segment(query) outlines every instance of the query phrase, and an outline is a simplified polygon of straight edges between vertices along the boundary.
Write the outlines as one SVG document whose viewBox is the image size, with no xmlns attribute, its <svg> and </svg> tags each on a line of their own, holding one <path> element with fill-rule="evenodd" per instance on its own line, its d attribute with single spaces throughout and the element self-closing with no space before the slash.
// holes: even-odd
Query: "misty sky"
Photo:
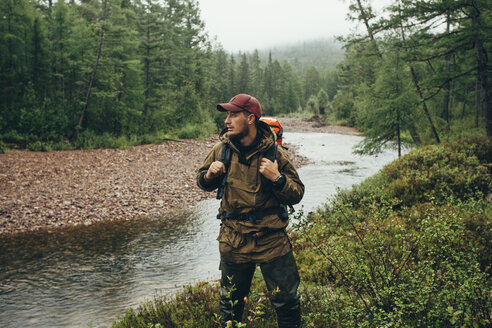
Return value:
<svg viewBox="0 0 492 328">
<path fill-rule="evenodd" d="M 304 0 L 300 1 L 288 0 L 198 0 L 202 18 L 206 25 L 206 29 L 211 37 L 217 36 L 217 40 L 221 43 L 226 50 L 234 52 L 239 51 L 251 51 L 256 48 L 260 50 L 277 45 L 315 39 L 326 38 L 333 36 L 344 35 L 353 30 L 357 24 L 346 20 L 349 4 L 347 0 Z M 391 0 L 373 0 L 374 8 L 381 8 L 382 4 L 387 4 Z"/>
</svg>

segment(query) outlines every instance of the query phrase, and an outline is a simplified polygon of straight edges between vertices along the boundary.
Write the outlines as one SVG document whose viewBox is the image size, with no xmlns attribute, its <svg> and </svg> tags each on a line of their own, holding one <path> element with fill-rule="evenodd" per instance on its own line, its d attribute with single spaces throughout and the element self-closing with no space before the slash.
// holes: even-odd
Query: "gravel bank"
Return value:
<svg viewBox="0 0 492 328">
<path fill-rule="evenodd" d="M 214 196 L 215 194 L 202 191 L 195 185 L 195 174 L 209 150 L 218 140 L 218 136 L 201 140 L 191 139 L 177 142 L 171 141 L 157 145 L 145 145 L 121 149 L 100 149 L 88 151 L 72 151 L 32 152 L 20 151 L 0 154 L 0 235 L 35 230 L 56 228 L 82 224 L 86 225 L 105 220 L 128 220 L 139 216 L 158 215 L 165 212 L 192 206 L 197 202 Z M 289 118 L 281 118 L 285 131 L 322 132 L 357 134 L 356 130 L 350 128 L 322 126 L 315 120 L 310 122 Z M 295 155 L 295 147 L 289 146 L 289 152 L 297 168 L 306 163 L 306 159 Z"/>
</svg>

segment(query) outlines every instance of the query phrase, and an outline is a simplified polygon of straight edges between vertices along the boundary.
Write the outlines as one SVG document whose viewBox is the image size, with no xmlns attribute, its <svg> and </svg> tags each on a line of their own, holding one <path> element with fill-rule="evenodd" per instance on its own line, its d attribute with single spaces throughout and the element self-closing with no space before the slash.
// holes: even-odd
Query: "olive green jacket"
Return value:
<svg viewBox="0 0 492 328">
<path fill-rule="evenodd" d="M 197 175 L 197 183 L 200 188 L 209 191 L 217 189 L 223 177 L 219 177 L 208 183 L 204 181 L 203 176 L 214 161 L 220 161 L 223 142 L 227 142 L 232 150 L 232 156 L 220 209 L 227 212 L 247 213 L 251 211 L 259 211 L 278 207 L 282 205 L 293 205 L 301 201 L 304 193 L 304 187 L 287 153 L 282 147 L 278 147 L 276 157 L 280 173 L 286 177 L 286 182 L 281 190 L 276 190 L 271 181 L 265 178 L 259 171 L 260 164 L 264 154 L 276 141 L 275 134 L 268 125 L 260 121 L 258 128 L 262 130 L 262 138 L 259 142 L 257 147 L 251 150 L 240 163 L 238 149 L 229 139 L 226 133 L 221 133 L 220 138 L 221 142 L 216 144 L 206 158 Z M 237 263 L 254 261 L 263 262 L 285 254 L 290 250 L 290 243 L 283 229 L 288 225 L 288 220 L 282 220 L 277 213 L 258 219 L 255 223 L 228 219 L 222 220 L 221 230 L 218 238 L 222 259 L 227 262 Z M 252 234 L 259 231 L 266 231 L 270 233 L 259 239 L 252 238 Z"/>
</svg>

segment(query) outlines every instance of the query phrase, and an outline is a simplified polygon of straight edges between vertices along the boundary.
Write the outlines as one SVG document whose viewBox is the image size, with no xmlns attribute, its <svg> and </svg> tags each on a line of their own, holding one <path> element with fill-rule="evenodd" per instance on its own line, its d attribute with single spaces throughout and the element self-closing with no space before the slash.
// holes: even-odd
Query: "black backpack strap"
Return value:
<svg viewBox="0 0 492 328">
<path fill-rule="evenodd" d="M 273 162 L 274 162 L 276 158 L 277 148 L 278 148 L 278 144 L 276 142 L 265 152 L 264 157 L 268 159 Z"/>
<path fill-rule="evenodd" d="M 216 199 L 222 199 L 227 178 L 232 155 L 232 150 L 229 144 L 225 142 L 224 141 L 221 154 L 221 158 L 220 161 L 225 164 L 226 172 L 222 177 L 222 179 L 217 191 L 217 194 Z"/>
</svg>

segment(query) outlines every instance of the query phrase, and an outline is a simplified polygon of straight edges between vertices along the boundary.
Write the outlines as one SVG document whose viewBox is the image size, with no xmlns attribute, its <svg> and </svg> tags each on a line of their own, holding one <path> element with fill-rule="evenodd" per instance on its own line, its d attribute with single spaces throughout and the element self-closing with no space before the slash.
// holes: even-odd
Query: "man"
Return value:
<svg viewBox="0 0 492 328">
<path fill-rule="evenodd" d="M 247 94 L 238 94 L 227 103 L 217 105 L 217 110 L 228 113 L 225 121 L 226 127 L 220 135 L 221 142 L 215 145 L 198 171 L 197 182 L 200 188 L 209 191 L 219 188 L 218 198 L 222 197 L 218 218 L 222 219 L 218 240 L 221 259 L 220 268 L 222 274 L 220 296 L 220 314 L 222 323 L 232 320 L 242 321 L 244 306 L 244 298 L 248 295 L 256 265 L 260 266 L 268 290 L 273 292 L 270 301 L 276 309 L 279 327 L 300 327 L 300 305 L 298 291 L 299 277 L 290 242 L 285 230 L 288 224 L 287 206 L 300 202 L 304 193 L 304 186 L 284 149 L 276 146 L 276 136 L 267 124 L 259 120 L 262 114 L 261 106 L 257 99 Z M 224 159 L 223 148 L 228 146 L 230 162 Z M 269 156 L 274 156 L 270 161 Z"/>
</svg>

